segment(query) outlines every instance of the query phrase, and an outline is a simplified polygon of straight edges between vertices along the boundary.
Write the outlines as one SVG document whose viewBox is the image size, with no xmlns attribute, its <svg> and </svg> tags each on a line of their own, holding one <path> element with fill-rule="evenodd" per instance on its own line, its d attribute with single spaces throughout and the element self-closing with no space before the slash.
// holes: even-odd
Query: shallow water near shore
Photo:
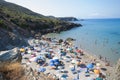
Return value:
<svg viewBox="0 0 120 80">
<path fill-rule="evenodd" d="M 110 62 L 114 64 L 120 57 L 120 19 L 86 19 L 83 21 L 77 21 L 74 23 L 80 23 L 84 26 L 82 27 L 74 28 L 68 31 L 64 31 L 59 34 L 53 33 L 48 34 L 45 36 L 51 37 L 55 37 L 59 39 L 66 39 L 67 37 L 71 37 L 75 39 L 76 39 L 75 44 L 75 46 L 77 46 L 91 54 L 99 56 L 99 55 L 104 56 L 104 58 L 106 57 Z"/>
</svg>

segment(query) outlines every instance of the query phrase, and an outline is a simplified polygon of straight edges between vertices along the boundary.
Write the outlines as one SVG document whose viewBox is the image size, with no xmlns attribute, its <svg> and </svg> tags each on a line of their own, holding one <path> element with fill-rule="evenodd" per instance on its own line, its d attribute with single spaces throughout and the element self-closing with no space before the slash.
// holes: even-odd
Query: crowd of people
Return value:
<svg viewBox="0 0 120 80">
<path fill-rule="evenodd" d="M 85 54 L 86 55 L 83 50 L 82 50 L 78 47 L 74 46 L 74 44 L 72 40 L 70 41 L 60 39 L 58 40 L 55 38 L 48 38 L 44 36 L 39 39 L 33 39 L 29 41 L 30 46 L 26 47 L 24 47 L 20 48 L 21 55 L 23 56 L 23 63 L 25 63 L 35 69 L 39 72 L 41 72 L 45 74 L 52 73 L 50 74 L 55 74 L 57 80 L 103 80 L 105 79 L 105 77 L 102 73 L 100 67 L 100 63 L 93 62 L 87 63 L 86 63 L 81 59 L 84 59 Z M 87 79 L 82 79 L 81 77 L 84 73 L 84 77 L 82 77 Z"/>
</svg>

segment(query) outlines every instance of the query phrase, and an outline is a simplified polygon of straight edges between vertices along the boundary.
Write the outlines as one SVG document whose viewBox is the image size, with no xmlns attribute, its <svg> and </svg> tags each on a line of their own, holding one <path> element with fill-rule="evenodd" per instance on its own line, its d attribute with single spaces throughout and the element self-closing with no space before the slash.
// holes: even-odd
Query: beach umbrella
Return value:
<svg viewBox="0 0 120 80">
<path fill-rule="evenodd" d="M 37 55 L 35 54 L 31 54 L 31 57 L 35 57 Z"/>
<path fill-rule="evenodd" d="M 42 56 L 37 56 L 35 60 L 35 62 L 38 62 L 40 60 L 45 61 L 45 58 Z"/>
<path fill-rule="evenodd" d="M 20 52 L 25 52 L 25 50 L 26 49 L 22 48 L 21 47 Z"/>
<path fill-rule="evenodd" d="M 101 64 L 100 63 L 96 63 L 96 65 L 98 68 Z"/>
<path fill-rule="evenodd" d="M 53 57 L 54 62 L 59 62 L 59 58 L 57 57 Z"/>
<path fill-rule="evenodd" d="M 66 60 L 69 59 L 65 57 L 62 59 Z"/>
<path fill-rule="evenodd" d="M 53 64 L 58 65 L 61 63 L 57 61 Z"/>
<path fill-rule="evenodd" d="M 82 63 L 80 61 L 76 61 L 76 64 L 79 65 Z"/>
<path fill-rule="evenodd" d="M 54 63 L 54 60 L 52 59 L 51 58 L 50 63 Z"/>
<path fill-rule="evenodd" d="M 32 62 L 36 61 L 36 57 L 34 57 L 28 60 L 32 61 L 30 62 Z"/>
<path fill-rule="evenodd" d="M 71 62 L 73 64 L 77 63 L 75 62 L 77 61 L 73 59 Z"/>
<path fill-rule="evenodd" d="M 39 41 L 40 40 L 35 40 L 35 44 L 36 42 L 38 45 Z"/>
<path fill-rule="evenodd" d="M 65 50 L 69 51 L 71 50 L 71 49 L 70 47 Z"/>
<path fill-rule="evenodd" d="M 57 59 L 55 59 L 54 62 L 59 62 L 59 60 Z"/>
<path fill-rule="evenodd" d="M 68 66 L 71 68 L 72 68 L 75 66 L 73 65 Z"/>
<path fill-rule="evenodd" d="M 46 70 L 47 69 L 42 67 L 38 69 L 38 72 L 45 72 Z"/>
<path fill-rule="evenodd" d="M 45 59 L 42 55 L 38 55 L 40 56 L 37 56 L 37 58 L 42 60 L 45 61 Z"/>
<path fill-rule="evenodd" d="M 48 64 L 51 66 L 55 66 L 56 65 L 52 63 Z"/>
<path fill-rule="evenodd" d="M 88 68 L 93 68 L 95 66 L 91 63 L 86 66 Z"/>
<path fill-rule="evenodd" d="M 96 74 L 100 74 L 100 70 L 98 69 L 94 69 L 94 73 Z"/>
<path fill-rule="evenodd" d="M 62 74 L 61 76 L 61 80 L 67 80 L 68 75 L 66 74 Z"/>
<path fill-rule="evenodd" d="M 64 66 L 58 66 L 58 69 L 64 69 Z"/>
<path fill-rule="evenodd" d="M 81 50 L 79 49 L 76 50 L 77 53 L 81 53 Z"/>
<path fill-rule="evenodd" d="M 28 50 L 28 53 L 31 54 L 33 52 L 30 50 Z"/>
<path fill-rule="evenodd" d="M 53 60 L 59 60 L 59 58 L 57 57 L 53 57 Z"/>
<path fill-rule="evenodd" d="M 54 49 L 49 49 L 50 52 L 54 51 L 52 50 Z"/>
</svg>

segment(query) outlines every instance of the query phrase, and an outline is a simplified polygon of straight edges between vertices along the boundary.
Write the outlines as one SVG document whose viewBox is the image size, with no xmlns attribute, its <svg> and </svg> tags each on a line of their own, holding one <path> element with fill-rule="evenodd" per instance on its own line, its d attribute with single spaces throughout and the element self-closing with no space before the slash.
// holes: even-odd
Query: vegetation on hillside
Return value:
<svg viewBox="0 0 120 80">
<path fill-rule="evenodd" d="M 22 66 L 20 63 L 16 62 L 14 63 L 5 63 L 0 65 L 0 80 L 56 80 L 52 78 L 54 77 L 53 76 L 49 76 L 42 73 L 38 73 L 30 68 Z"/>
<path fill-rule="evenodd" d="M 2 78 L 0 79 L 5 80 L 23 80 L 24 72 L 24 70 L 20 63 L 3 63 L 5 64 L 1 64 L 0 67 L 0 76 L 2 76 Z"/>
<path fill-rule="evenodd" d="M 40 30 L 50 28 L 54 28 L 58 26 L 59 25 L 63 24 L 67 24 L 67 22 L 60 21 L 55 18 L 53 19 L 47 17 L 37 13 L 33 12 L 32 11 L 17 5 L 12 3 L 6 2 L 2 0 L 0 2 L 0 23 L 1 27 L 6 27 L 3 25 L 5 20 L 7 20 L 12 23 L 13 23 L 18 26 L 22 28 L 27 29 Z"/>
<path fill-rule="evenodd" d="M 5 0 L 0 0 L 0 42 L 1 40 L 0 45 L 0 50 L 3 50 L 8 49 L 12 47 L 19 47 L 19 45 L 25 45 L 25 43 L 24 38 L 27 37 L 34 37 L 37 33 L 37 35 L 41 36 L 41 34 L 43 34 L 51 32 L 58 32 L 70 29 L 74 27 L 81 26 L 78 24 L 72 23 L 59 20 L 56 18 L 50 18 L 46 16 L 36 13 L 28 9 L 18 5 L 8 2 L 4 1 Z"/>
</svg>

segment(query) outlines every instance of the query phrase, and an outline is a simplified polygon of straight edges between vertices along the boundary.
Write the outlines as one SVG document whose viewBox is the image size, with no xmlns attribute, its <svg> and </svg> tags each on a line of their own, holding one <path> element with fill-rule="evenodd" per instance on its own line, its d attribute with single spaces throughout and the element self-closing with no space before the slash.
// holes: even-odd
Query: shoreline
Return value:
<svg viewBox="0 0 120 80">
<path fill-rule="evenodd" d="M 83 51 L 84 55 L 83 56 L 79 56 L 81 61 L 81 63 L 85 64 L 86 65 L 90 63 L 100 63 L 101 67 L 100 65 L 100 68 L 104 68 L 108 70 L 106 71 L 102 71 L 101 69 L 101 71 L 107 78 L 107 75 L 109 75 L 111 71 L 111 69 L 114 67 L 109 66 L 105 66 L 105 62 L 101 61 L 97 56 L 90 54 L 82 49 L 79 50 Z M 42 67 L 46 68 L 45 74 L 49 74 L 47 73 L 54 74 L 58 74 L 62 75 L 64 73 L 58 73 L 58 70 L 50 69 L 50 66 L 39 66 L 35 63 L 37 62 L 31 61 L 29 60 L 32 60 L 33 57 L 31 57 L 31 54 L 25 54 L 23 55 L 22 64 L 25 64 L 32 68 L 34 70 L 38 70 L 38 68 Z M 71 62 L 68 62 L 68 63 L 65 61 L 64 60 L 66 60 L 66 56 L 63 56 L 63 60 L 60 60 L 63 61 L 65 65 L 65 69 L 62 69 L 67 71 L 70 73 L 66 73 L 69 75 L 68 80 L 73 80 L 73 78 L 77 76 L 77 74 L 72 74 L 70 70 L 70 66 L 72 66 Z M 56 53 L 58 53 L 58 49 L 62 48 L 61 47 L 60 45 L 55 45 L 57 48 L 53 48 L 51 47 L 55 47 L 54 46 L 53 42 L 51 42 L 44 40 L 40 40 L 40 42 L 47 42 L 51 45 L 47 48 L 49 49 L 50 48 L 52 48 L 52 49 L 54 53 L 55 56 L 59 57 L 60 56 Z M 85 75 L 86 68 L 81 68 L 82 71 L 79 75 L 81 78 L 82 79 L 86 78 L 85 79 L 85 80 L 89 78 L 96 78 L 97 76 L 97 75 L 93 73 L 95 72 L 90 73 L 91 77 L 85 77 Z M 32 39 L 28 39 L 28 44 L 29 42 L 30 46 L 36 45 L 36 43 L 33 43 L 35 42 L 33 41 L 38 39 L 30 38 Z M 40 55 L 42 53 L 43 55 L 44 51 L 44 48 L 40 53 L 33 50 L 32 52 L 36 53 L 36 56 Z M 73 55 L 71 56 L 76 56 L 74 55 L 69 52 L 67 52 L 67 55 L 69 56 Z M 49 65 L 49 60 L 51 59 L 47 59 L 46 57 L 46 61 Z M 78 59 L 75 57 L 70 59 L 76 59 L 74 60 Z M 28 60 L 25 60 L 25 58 L 28 58 Z M 63 49 L 65 48 L 63 45 Z M 45 49 L 47 49 L 46 47 Z"/>
<path fill-rule="evenodd" d="M 86 56 L 89 56 L 92 60 L 93 58 L 102 62 L 103 63 L 109 63 L 111 65 L 109 66 L 113 66 L 117 63 L 113 64 L 109 61 L 105 59 L 102 59 L 103 58 L 104 58 L 105 57 L 100 55 L 100 56 L 98 56 L 96 55 L 86 51 L 82 49 L 80 50 L 83 50 L 86 54 Z M 101 57 L 102 57 L 101 60 L 100 57 Z"/>
<path fill-rule="evenodd" d="M 77 43 L 74 43 L 75 46 L 79 47 L 80 49 L 95 57 L 97 57 L 97 58 L 101 58 L 101 59 L 103 62 L 109 62 L 111 64 L 111 66 L 114 66 L 117 62 L 119 59 L 115 61 L 111 60 L 109 57 L 107 57 L 102 54 L 97 55 L 96 53 L 93 54 L 92 52 L 89 51 L 89 50 L 87 50 L 85 48 L 81 48 L 82 47 L 77 44 L 78 42 Z M 49 35 L 49 33 L 48 34 L 45 34 L 45 36 L 49 37 L 49 38 L 56 38 L 56 35 L 59 36 L 57 32 L 55 36 L 52 36 L 52 34 L 54 35 L 54 33 L 51 34 L 50 32 L 50 35 Z M 64 39 L 64 38 L 57 37 L 58 39 L 62 39 L 65 40 L 66 38 Z M 50 36 L 50 37 L 49 36 Z M 72 37 L 71 37 L 72 38 Z M 77 41 L 77 40 L 76 40 Z M 94 49 L 93 50 L 94 50 Z"/>
<path fill-rule="evenodd" d="M 107 65 L 109 66 L 104 65 L 107 64 L 103 61 L 102 61 L 95 55 L 90 54 L 82 49 L 82 52 L 83 50 L 85 55 L 84 56 L 85 59 L 81 58 L 83 59 L 82 62 L 86 64 L 91 63 L 89 62 L 94 62 L 94 59 L 96 63 L 100 63 L 102 66 L 101 67 L 107 68 L 107 71 L 104 72 L 103 70 L 103 74 L 107 75 L 109 75 L 105 73 L 109 73 L 110 74 L 111 67 L 112 68 L 114 67 Z M 86 59 L 90 60 L 88 61 L 84 60 Z M 51 74 L 53 72 L 54 73 L 56 72 L 52 71 Z M 66 62 L 65 65 L 67 64 Z M 49 71 L 48 72 L 49 74 Z M 75 76 L 76 76 L 76 75 L 75 74 Z M 72 78 L 73 78 L 73 77 L 72 76 Z"/>
</svg>

